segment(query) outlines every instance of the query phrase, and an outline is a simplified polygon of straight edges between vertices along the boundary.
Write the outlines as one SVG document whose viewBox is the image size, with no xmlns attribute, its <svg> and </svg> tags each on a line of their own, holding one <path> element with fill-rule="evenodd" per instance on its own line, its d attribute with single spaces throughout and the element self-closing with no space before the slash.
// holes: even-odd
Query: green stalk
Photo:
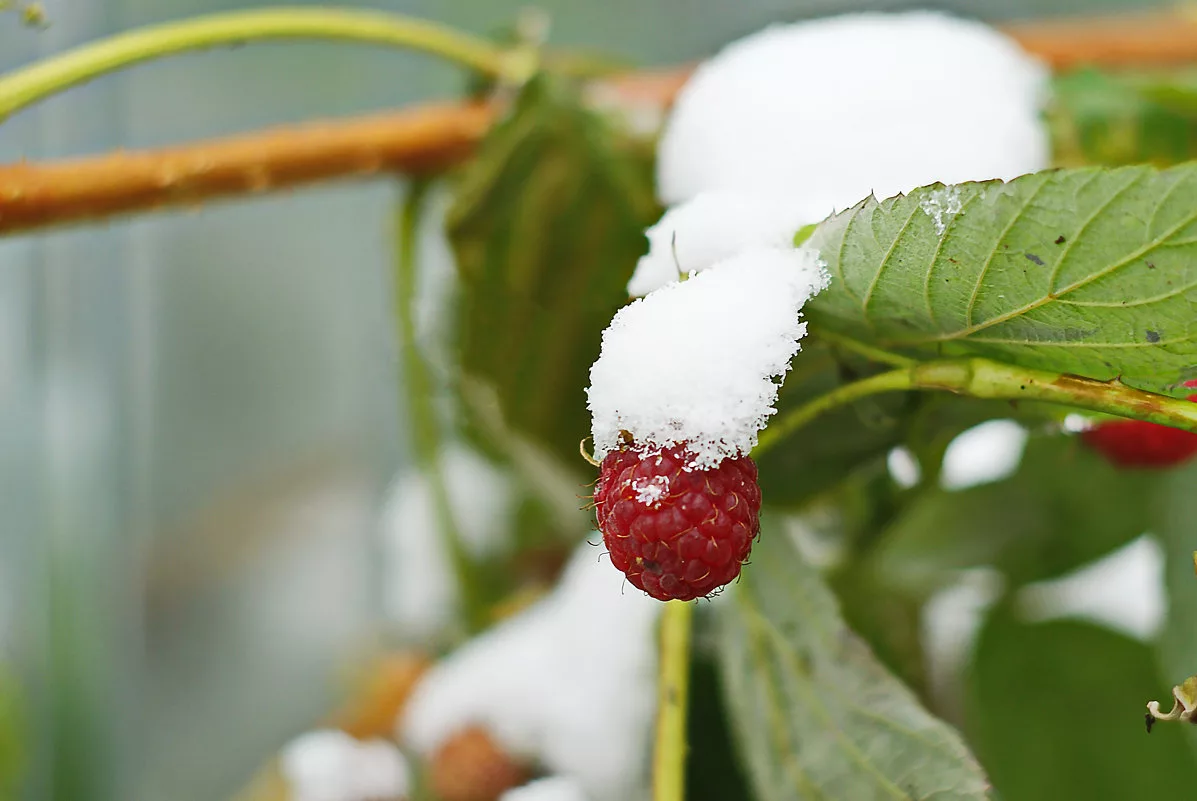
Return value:
<svg viewBox="0 0 1197 801">
<path fill-rule="evenodd" d="M 410 48 L 436 55 L 491 76 L 517 78 L 527 65 L 486 40 L 436 24 L 389 13 L 361 10 L 284 7 L 268 9 L 222 13 L 140 28 L 87 44 L 0 76 L 0 121 L 21 109 L 58 92 L 132 65 L 183 52 L 271 39 L 311 39 L 340 40 Z"/>
<path fill-rule="evenodd" d="M 686 721 L 688 702 L 692 621 L 694 604 L 674 600 L 666 603 L 662 612 L 660 628 L 660 654 L 656 738 L 653 763 L 653 801 L 685 801 Z"/>
<path fill-rule="evenodd" d="M 418 346 L 415 319 L 416 295 L 416 249 L 419 235 L 418 226 L 427 197 L 429 183 L 422 181 L 411 182 L 407 196 L 401 204 L 397 227 L 398 248 L 394 278 L 395 303 L 394 308 L 399 342 L 402 349 L 404 392 L 407 402 L 416 461 L 430 485 L 438 527 L 447 544 L 451 563 L 460 589 L 463 611 L 470 632 L 480 631 L 486 625 L 486 608 L 481 596 L 478 569 L 465 545 L 454 516 L 441 462 L 440 422 L 435 406 L 434 382 Z"/>
<path fill-rule="evenodd" d="M 759 456 L 790 434 L 824 412 L 867 396 L 883 392 L 910 390 L 941 390 L 983 399 L 1030 400 L 1057 404 L 1165 425 L 1197 433 L 1197 403 L 1147 392 L 1129 387 L 1116 380 L 1104 381 L 1014 366 L 979 358 L 964 358 L 921 363 L 878 374 L 840 387 L 784 415 L 762 432 L 753 456 Z"/>
</svg>

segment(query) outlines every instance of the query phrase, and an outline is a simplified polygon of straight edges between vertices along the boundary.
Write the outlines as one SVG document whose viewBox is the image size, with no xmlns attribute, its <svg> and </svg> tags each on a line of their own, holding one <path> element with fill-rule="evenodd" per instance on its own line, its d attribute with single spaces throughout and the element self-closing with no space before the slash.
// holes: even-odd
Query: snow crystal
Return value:
<svg viewBox="0 0 1197 801">
<path fill-rule="evenodd" d="M 920 209 L 931 218 L 937 235 L 942 236 L 954 216 L 962 210 L 962 203 L 959 188 L 954 186 L 950 186 L 934 190 L 927 194 L 920 203 Z"/>
<path fill-rule="evenodd" d="M 409 789 L 409 767 L 404 757 L 394 745 L 382 740 L 359 741 L 340 730 L 318 730 L 303 734 L 284 747 L 280 755 L 280 769 L 292 792 L 290 796 L 295 801 L 373 801 L 406 797 Z"/>
<path fill-rule="evenodd" d="M 469 642 L 433 668 L 415 689 L 399 727 L 404 741 L 423 754 L 430 754 L 445 740 L 468 725 L 483 725 L 509 753 L 534 759 L 552 773 L 572 777 L 592 800 L 634 798 L 643 778 L 655 698 L 656 650 L 653 630 L 661 604 L 638 592 L 620 592 L 625 578 L 599 559 L 598 549 L 583 544 L 569 563 L 558 587 L 546 599 Z"/>
<path fill-rule="evenodd" d="M 506 791 L 498 801 L 587 801 L 587 797 L 582 788 L 577 781 L 568 777 L 554 776 L 536 780 L 523 786 Z"/>
<path fill-rule="evenodd" d="M 629 296 L 640 296 L 669 283 L 678 281 L 681 276 L 704 270 L 745 250 L 761 247 L 791 247 L 794 235 L 803 224 L 814 221 L 805 219 L 792 208 L 794 204 L 784 199 L 741 192 L 705 192 L 668 210 L 657 223 L 646 231 L 650 251 L 641 258 L 628 285 Z"/>
<path fill-rule="evenodd" d="M 437 514 L 429 477 L 413 469 L 398 479 L 383 510 L 382 523 L 387 572 L 384 587 L 386 609 L 405 635 L 418 638 L 429 638 L 453 623 L 457 612 L 459 593 Z M 501 546 L 512 509 L 510 479 L 482 456 L 460 445 L 447 446 L 440 462 L 456 525 L 463 540 L 474 555 L 482 556 Z"/>
<path fill-rule="evenodd" d="M 651 508 L 656 508 L 660 500 L 668 494 L 669 488 L 669 479 L 665 476 L 656 476 L 650 479 L 641 478 L 633 482 L 632 489 L 636 491 L 636 500 L 640 503 Z"/>
<path fill-rule="evenodd" d="M 719 264 L 684 282 L 667 285 L 619 310 L 603 335 L 601 355 L 591 368 L 588 392 L 595 456 L 600 459 L 620 442 L 620 431 L 629 431 L 638 443 L 662 448 L 685 442 L 695 457 L 690 469 L 710 469 L 726 458 L 748 453 L 757 442 L 757 433 L 774 412 L 779 380 L 789 368 L 806 328 L 798 313 L 809 298 L 826 286 L 829 278 L 816 252 L 806 248 L 749 250 Z"/>
<path fill-rule="evenodd" d="M 1046 99 L 1047 70 L 1006 36 L 982 24 L 932 12 L 852 14 L 768 28 L 730 45 L 696 71 L 677 99 L 658 149 L 658 194 L 670 206 L 710 190 L 733 190 L 792 196 L 808 221 L 817 221 L 870 195 L 888 197 L 922 185 L 1013 177 L 1048 166 L 1050 141 L 1040 113 Z"/>
</svg>

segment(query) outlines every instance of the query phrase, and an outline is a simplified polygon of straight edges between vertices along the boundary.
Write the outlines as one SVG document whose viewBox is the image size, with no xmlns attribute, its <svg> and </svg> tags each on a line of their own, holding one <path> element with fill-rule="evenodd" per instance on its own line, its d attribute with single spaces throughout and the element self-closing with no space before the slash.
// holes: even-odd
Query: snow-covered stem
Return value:
<svg viewBox="0 0 1197 801">
<path fill-rule="evenodd" d="M 343 40 L 409 48 L 437 55 L 496 78 L 522 69 L 504 51 L 485 40 L 440 25 L 395 14 L 363 10 L 282 7 L 269 9 L 213 14 L 180 21 L 144 27 L 87 44 L 0 77 L 0 121 L 20 109 L 63 90 L 138 63 L 182 52 L 270 39 L 310 39 Z"/>
<path fill-rule="evenodd" d="M 660 657 L 656 738 L 653 763 L 653 801 L 685 801 L 686 728 L 688 701 L 692 621 L 694 607 L 692 603 L 673 600 L 666 603 L 661 616 L 660 631 Z"/>
<path fill-rule="evenodd" d="M 394 279 L 394 310 L 398 338 L 402 353 L 403 394 L 406 399 L 416 460 L 428 480 L 439 530 L 447 545 L 451 564 L 459 587 L 462 609 L 470 631 L 480 630 L 485 624 L 486 611 L 478 593 L 477 569 L 469 553 L 455 519 L 441 463 L 440 423 L 435 406 L 433 380 L 417 342 L 415 317 L 416 293 L 416 253 L 421 215 L 426 201 L 429 184 L 424 181 L 413 181 L 400 207 L 397 224 L 397 252 Z"/>
<path fill-rule="evenodd" d="M 910 390 L 941 390 L 983 399 L 1024 400 L 1052 403 L 1164 425 L 1197 433 L 1197 403 L 1131 388 L 1116 380 L 1104 381 L 1010 365 L 980 358 L 964 358 L 926 362 L 882 373 L 845 385 L 785 414 L 761 433 L 753 455 L 760 456 L 790 434 L 824 412 L 867 396 L 884 392 Z"/>
</svg>

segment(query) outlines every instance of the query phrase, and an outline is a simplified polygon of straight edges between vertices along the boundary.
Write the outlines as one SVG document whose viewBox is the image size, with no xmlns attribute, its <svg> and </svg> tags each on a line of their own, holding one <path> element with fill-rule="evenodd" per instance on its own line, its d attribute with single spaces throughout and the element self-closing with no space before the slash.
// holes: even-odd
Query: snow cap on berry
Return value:
<svg viewBox="0 0 1197 801">
<path fill-rule="evenodd" d="M 677 98 L 658 148 L 658 195 L 669 206 L 713 189 L 791 194 L 811 223 L 874 194 L 882 198 L 939 181 L 949 185 L 971 180 L 1008 179 L 1049 166 L 1050 146 L 1041 112 L 1047 96 L 1048 70 L 1008 37 L 978 22 L 926 12 L 852 14 L 771 27 L 733 43 L 697 69 Z"/>
<path fill-rule="evenodd" d="M 796 231 L 810 220 L 804 219 L 791 199 L 736 191 L 715 191 L 703 193 L 666 211 L 659 221 L 646 231 L 650 251 L 640 259 L 628 286 L 629 296 L 642 296 L 666 284 L 676 282 L 686 275 L 707 269 L 746 250 L 762 247 L 791 248 Z"/>
<path fill-rule="evenodd" d="M 799 313 L 806 301 L 825 287 L 830 279 L 816 251 L 806 248 L 759 248 L 743 252 L 683 282 L 669 284 L 620 309 L 603 335 L 601 355 L 591 368 L 588 394 L 596 459 L 600 459 L 619 444 L 625 430 L 639 446 L 665 448 L 684 443 L 693 458 L 687 469 L 710 469 L 726 458 L 747 454 L 757 442 L 757 434 L 775 410 L 779 379 L 788 369 L 806 329 Z"/>
</svg>

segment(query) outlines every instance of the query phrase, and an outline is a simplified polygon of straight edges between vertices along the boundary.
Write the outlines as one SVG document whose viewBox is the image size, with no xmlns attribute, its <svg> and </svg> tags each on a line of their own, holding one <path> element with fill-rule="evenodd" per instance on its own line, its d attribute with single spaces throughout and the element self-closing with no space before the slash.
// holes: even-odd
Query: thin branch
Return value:
<svg viewBox="0 0 1197 801">
<path fill-rule="evenodd" d="M 1155 423 L 1197 433 L 1197 403 L 1134 389 L 1116 381 L 1104 381 L 1020 367 L 978 358 L 966 358 L 927 362 L 878 374 L 840 387 L 784 414 L 762 432 L 752 455 L 757 458 L 798 429 L 825 412 L 874 394 L 893 391 L 940 390 L 983 399 L 1040 401 Z"/>
<path fill-rule="evenodd" d="M 143 62 L 188 51 L 269 39 L 312 39 L 343 40 L 409 48 L 435 54 L 493 76 L 503 75 L 509 66 L 507 54 L 488 41 L 434 23 L 393 14 L 366 10 L 294 8 L 283 7 L 274 9 L 221 13 L 139 28 L 73 49 L 0 76 L 0 121 L 20 109 L 49 96 L 98 77 Z"/>
<path fill-rule="evenodd" d="M 48 226 L 171 207 L 188 206 L 223 197 L 260 194 L 327 180 L 360 177 L 393 170 L 422 177 L 444 171 L 469 157 L 497 115 L 492 106 L 442 104 L 400 112 L 265 131 L 170 148 L 59 161 L 46 164 L 17 164 L 0 168 L 0 234 L 34 230 Z M 1104 66 L 1145 66 L 1197 62 L 1197 20 L 1192 13 L 1181 12 L 1089 20 L 1054 20 L 1006 26 L 1006 31 L 1058 71 L 1089 63 Z M 603 95 L 628 106 L 668 106 L 692 70 L 688 67 L 625 74 L 602 82 Z"/>
<path fill-rule="evenodd" d="M 367 177 L 390 171 L 422 176 L 438 173 L 467 158 L 494 120 L 494 108 L 485 104 L 457 105 L 444 104 L 348 120 L 282 128 L 179 147 L 36 164 L 22 163 L 0 167 L 0 233 L 12 233 L 72 222 L 103 219 L 121 214 L 169 207 L 190 206 L 219 197 L 256 195 L 333 178 Z"/>
</svg>

